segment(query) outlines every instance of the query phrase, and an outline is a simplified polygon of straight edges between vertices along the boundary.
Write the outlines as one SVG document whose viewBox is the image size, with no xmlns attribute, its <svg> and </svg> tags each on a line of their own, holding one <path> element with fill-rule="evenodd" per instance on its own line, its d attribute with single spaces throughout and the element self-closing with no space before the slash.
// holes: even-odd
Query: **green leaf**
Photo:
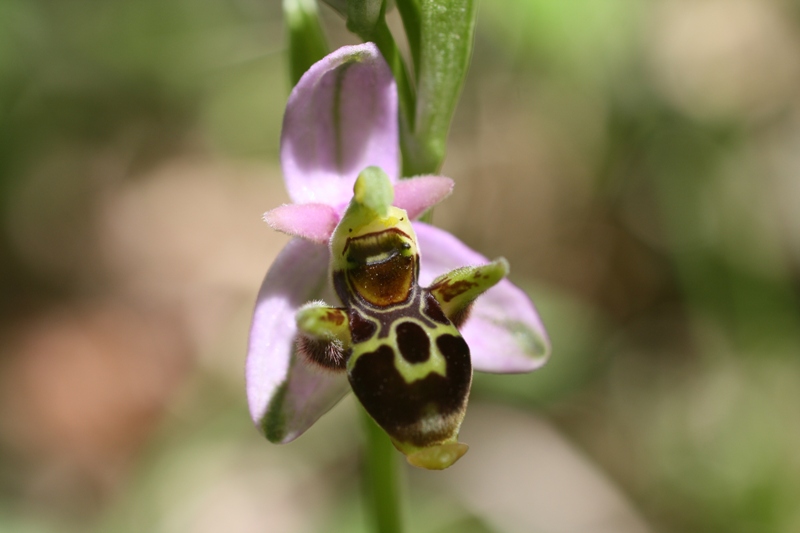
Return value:
<svg viewBox="0 0 800 533">
<path fill-rule="evenodd" d="M 283 8 L 287 27 L 290 64 L 290 79 L 293 87 L 298 82 L 300 78 L 311 66 L 329 53 L 329 48 L 319 18 L 316 2 L 312 0 L 283 0 Z"/>
<path fill-rule="evenodd" d="M 415 113 L 412 132 L 404 132 L 412 137 L 404 139 L 406 174 L 438 173 L 444 159 L 447 137 L 454 112 L 468 69 L 471 56 L 476 18 L 476 0 L 419 0 L 420 20 L 419 62 L 417 66 L 418 82 Z"/>
<path fill-rule="evenodd" d="M 626 77 L 631 64 L 635 63 L 640 52 L 640 23 L 648 3 L 641 0 L 571 0 L 567 1 L 537 0 L 492 0 L 491 4 L 484 3 L 480 14 L 482 26 L 496 36 L 502 53 L 519 54 L 525 63 L 539 69 L 546 69 L 549 78 L 563 77 L 573 86 L 586 85 L 590 87 L 615 84 Z"/>
</svg>

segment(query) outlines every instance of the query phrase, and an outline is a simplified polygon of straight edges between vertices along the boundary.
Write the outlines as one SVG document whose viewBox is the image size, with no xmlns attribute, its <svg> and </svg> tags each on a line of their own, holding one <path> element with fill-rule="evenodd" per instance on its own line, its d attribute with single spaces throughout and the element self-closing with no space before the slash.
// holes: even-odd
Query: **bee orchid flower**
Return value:
<svg viewBox="0 0 800 533">
<path fill-rule="evenodd" d="M 269 226 L 293 236 L 270 268 L 258 294 L 250 335 L 246 371 L 248 401 L 253 421 L 271 443 L 287 443 L 298 437 L 351 390 L 412 465 L 433 469 L 446 468 L 463 455 L 467 446 L 457 441 L 471 383 L 472 370 L 500 373 L 530 372 L 543 364 L 550 353 L 549 341 L 534 306 L 524 292 L 505 279 L 509 267 L 503 258 L 491 262 L 448 233 L 415 219 L 452 192 L 453 180 L 438 175 L 400 179 L 396 84 L 388 66 L 373 43 L 340 48 L 312 66 L 294 88 L 287 103 L 281 139 L 281 162 L 291 203 L 265 213 Z"/>
</svg>

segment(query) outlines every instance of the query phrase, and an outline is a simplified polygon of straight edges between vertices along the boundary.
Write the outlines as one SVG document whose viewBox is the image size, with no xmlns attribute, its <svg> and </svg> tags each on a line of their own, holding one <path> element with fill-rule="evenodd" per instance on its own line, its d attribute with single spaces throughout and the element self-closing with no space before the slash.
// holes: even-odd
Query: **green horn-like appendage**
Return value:
<svg viewBox="0 0 800 533">
<path fill-rule="evenodd" d="M 470 307 L 476 298 L 495 285 L 508 275 L 509 267 L 507 260 L 501 257 L 485 265 L 465 267 L 456 269 L 436 278 L 428 289 L 438 302 L 448 319 L 459 327 L 467 317 Z"/>
<path fill-rule="evenodd" d="M 391 183 L 388 177 L 384 171 L 378 167 L 372 166 L 363 170 L 359 175 L 354 187 L 354 197 L 355 203 L 372 211 L 380 217 L 387 217 L 394 198 L 394 191 Z"/>
<path fill-rule="evenodd" d="M 345 309 L 326 306 L 320 302 L 311 302 L 298 310 L 296 317 L 298 329 L 304 335 L 320 340 L 338 342 L 345 349 L 349 349 L 351 342 L 348 317 Z"/>
<path fill-rule="evenodd" d="M 346 360 L 345 353 L 350 349 L 351 341 L 347 309 L 330 307 L 321 302 L 310 302 L 298 310 L 296 317 L 298 332 L 296 347 L 298 354 L 305 357 L 307 362 L 331 371 L 337 372 L 344 371 Z"/>
</svg>

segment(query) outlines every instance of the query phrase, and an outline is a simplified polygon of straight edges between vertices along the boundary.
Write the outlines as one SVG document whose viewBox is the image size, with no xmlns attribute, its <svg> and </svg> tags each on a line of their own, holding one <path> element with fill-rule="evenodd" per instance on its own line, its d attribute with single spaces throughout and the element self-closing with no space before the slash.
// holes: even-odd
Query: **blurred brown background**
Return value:
<svg viewBox="0 0 800 533">
<path fill-rule="evenodd" d="M 455 194 L 436 211 L 436 222 L 488 256 L 507 256 L 514 280 L 533 296 L 554 343 L 553 359 L 541 371 L 525 376 L 477 376 L 463 435 L 472 451 L 444 474 L 407 470 L 409 532 L 554 532 L 800 532 L 800 3 L 793 0 L 491 0 L 481 4 L 473 63 L 452 130 L 445 174 L 456 180 Z M 363 532 L 360 504 L 358 418 L 350 397 L 290 446 L 270 446 L 251 425 L 244 397 L 243 368 L 251 308 L 262 277 L 285 240 L 260 221 L 261 213 L 286 201 L 277 154 L 282 112 L 288 90 L 280 6 L 277 0 L 0 0 L 0 532 Z M 333 44 L 354 43 L 332 11 L 321 8 Z"/>
</svg>

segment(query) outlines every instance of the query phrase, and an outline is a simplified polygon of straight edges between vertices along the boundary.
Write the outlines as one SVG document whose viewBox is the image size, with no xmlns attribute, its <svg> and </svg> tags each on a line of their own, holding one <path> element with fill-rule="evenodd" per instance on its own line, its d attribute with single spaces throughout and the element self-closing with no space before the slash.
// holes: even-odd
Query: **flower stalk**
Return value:
<svg viewBox="0 0 800 533">
<path fill-rule="evenodd" d="M 386 434 L 373 420 L 365 410 L 361 409 L 362 417 L 366 435 L 366 449 L 364 471 L 364 480 L 365 502 L 375 533 L 402 533 L 402 515 L 397 453 Z"/>
</svg>

